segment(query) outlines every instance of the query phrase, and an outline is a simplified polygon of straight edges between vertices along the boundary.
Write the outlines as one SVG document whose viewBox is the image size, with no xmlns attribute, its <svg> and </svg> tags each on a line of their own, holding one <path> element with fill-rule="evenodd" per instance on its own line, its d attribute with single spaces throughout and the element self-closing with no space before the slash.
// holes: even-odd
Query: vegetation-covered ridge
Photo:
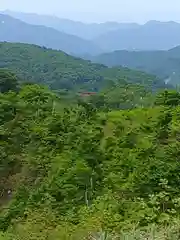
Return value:
<svg viewBox="0 0 180 240">
<path fill-rule="evenodd" d="M 68 90 L 76 92 L 81 91 L 94 91 L 96 92 L 108 87 L 112 84 L 112 82 L 140 84 L 151 89 L 165 88 L 165 83 L 156 77 L 157 76 L 147 74 L 143 72 L 131 70 L 130 69 L 121 67 L 117 68 L 109 68 L 101 64 L 96 64 L 77 58 L 70 56 L 63 52 L 49 49 L 33 45 L 14 43 L 0 43 L 0 68 L 8 68 L 18 75 L 19 78 L 25 81 L 44 84 L 55 90 Z"/>
<path fill-rule="evenodd" d="M 105 112 L 89 103 L 81 101 L 73 107 L 65 106 L 59 97 L 46 88 L 36 85 L 16 86 L 17 80 L 14 75 L 1 70 L 0 77 L 0 87 L 1 91 L 0 98 L 0 197 L 0 220 L 1 240 L 33 240 L 38 239 L 47 240 L 101 239 L 123 239 L 129 237 L 133 239 L 160 239 L 179 239 L 180 193 L 179 187 L 180 183 L 179 139 L 180 127 L 180 92 L 165 90 L 157 95 L 151 107 L 142 107 L 130 110 L 122 110 Z"/>
<path fill-rule="evenodd" d="M 142 71 L 144 71 L 148 73 L 153 74 L 164 80 L 166 82 L 168 82 L 173 85 L 180 85 L 180 48 L 179 46 L 174 48 L 167 51 L 122 51 L 116 51 L 109 53 L 102 54 L 98 56 L 94 57 L 92 57 L 92 60 L 99 63 L 104 64 L 110 67 L 117 66 L 122 66 Z"/>
</svg>

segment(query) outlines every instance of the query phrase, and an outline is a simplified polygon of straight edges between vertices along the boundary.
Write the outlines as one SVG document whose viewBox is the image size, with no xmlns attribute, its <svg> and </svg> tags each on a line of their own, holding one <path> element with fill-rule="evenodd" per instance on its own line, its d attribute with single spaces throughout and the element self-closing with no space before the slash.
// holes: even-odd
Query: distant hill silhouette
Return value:
<svg viewBox="0 0 180 240">
<path fill-rule="evenodd" d="M 81 38 L 81 47 L 72 51 L 74 53 L 79 56 L 81 52 L 88 54 L 93 54 L 100 49 L 104 52 L 119 50 L 167 50 L 171 48 L 175 47 L 180 44 L 180 23 L 175 22 L 171 21 L 167 22 L 163 22 L 152 20 L 143 25 L 135 23 L 121 23 L 115 22 L 95 23 L 87 24 L 80 22 L 67 19 L 58 18 L 57 16 L 40 15 L 33 13 L 28 13 L 14 12 L 7 10 L 3 12 L 3 13 L 25 22 L 29 24 L 38 25 L 42 25 L 48 27 L 53 28 L 65 34 L 71 35 L 71 39 L 73 38 L 72 35 L 76 36 L 80 38 L 79 40 L 71 40 L 77 48 L 76 42 L 79 42 Z M 90 41 L 92 42 L 82 42 L 82 38 Z M 86 45 L 90 45 L 88 50 L 84 51 Z M 71 42 L 72 47 L 74 45 Z M 70 42 L 67 41 L 69 45 Z"/>
<path fill-rule="evenodd" d="M 69 20 L 70 19 L 64 19 L 53 16 L 45 15 L 41 15 L 33 13 L 29 13 L 15 12 L 7 10 L 4 13 L 11 16 L 21 20 L 27 23 L 37 25 L 43 25 L 49 27 L 51 27 L 59 31 L 60 31 L 78 36 L 82 38 L 90 40 L 110 31 L 120 29 L 134 28 L 138 27 L 138 24 L 134 23 L 126 23 L 108 22 L 97 24 L 99 23 L 86 24 L 81 22 Z"/>
<path fill-rule="evenodd" d="M 43 26 L 37 26 L 28 24 L 22 21 L 0 13 L 0 41 L 15 42 L 28 43 L 43 46 L 54 49 L 65 51 L 66 53 L 78 55 L 81 54 L 96 54 L 101 53 L 101 49 L 93 43 L 87 40 L 82 39 L 78 37 L 55 30 L 55 29 Z"/>
<path fill-rule="evenodd" d="M 167 50 L 176 46 L 180 44 L 180 24 L 175 22 L 166 22 L 150 21 L 143 25 L 139 25 L 138 27 L 134 28 L 130 28 L 120 29 L 108 32 L 94 39 L 94 42 L 101 47 L 110 51 L 121 50 Z"/>
</svg>

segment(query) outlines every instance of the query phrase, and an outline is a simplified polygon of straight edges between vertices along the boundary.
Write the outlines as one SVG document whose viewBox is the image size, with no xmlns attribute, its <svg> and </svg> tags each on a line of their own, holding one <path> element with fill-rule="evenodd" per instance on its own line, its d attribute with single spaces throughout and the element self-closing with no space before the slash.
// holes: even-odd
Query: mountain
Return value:
<svg viewBox="0 0 180 240">
<path fill-rule="evenodd" d="M 40 15 L 33 13 L 12 12 L 12 11 L 7 10 L 2 13 L 12 17 L 20 20 L 29 24 L 35 25 L 39 27 L 41 25 L 52 28 L 61 32 L 62 33 L 79 37 L 80 39 L 76 40 L 77 42 L 81 41 L 82 43 L 77 48 L 82 48 L 87 45 L 91 46 L 86 48 L 81 51 L 76 49 L 67 53 L 76 53 L 77 56 L 81 56 L 81 52 L 84 54 L 96 54 L 96 52 L 101 50 L 104 52 L 119 50 L 167 50 L 171 48 L 175 47 L 180 44 L 180 24 L 176 22 L 171 21 L 167 22 L 163 22 L 152 20 L 143 25 L 135 23 L 122 23 L 114 22 L 96 23 L 92 23 L 88 24 L 76 21 L 55 17 L 57 16 Z M 83 43 L 82 39 L 89 41 Z"/>
<path fill-rule="evenodd" d="M 90 41 L 82 39 L 76 36 L 67 34 L 48 27 L 42 26 L 31 25 L 26 23 L 22 21 L 0 13 L 0 41 L 15 42 L 28 43 L 43 46 L 50 48 L 64 51 L 70 54 L 75 54 L 75 55 L 91 53 L 89 54 L 96 54 L 101 53 L 101 49 Z"/>
<path fill-rule="evenodd" d="M 154 74 L 168 82 L 172 83 L 174 85 L 180 85 L 180 46 L 179 46 L 172 49 L 165 51 L 129 51 L 125 50 L 119 51 L 115 51 L 111 53 L 102 54 L 93 58 L 91 58 L 94 62 L 101 63 L 111 67 L 114 66 L 122 66 L 127 67 L 138 70 L 144 71 L 151 74 Z"/>
<path fill-rule="evenodd" d="M 111 31 L 100 36 L 93 40 L 95 43 L 100 46 L 104 49 L 109 49 L 109 51 L 122 50 L 167 50 L 176 46 L 180 44 L 180 24 L 175 22 L 166 22 L 150 21 L 143 25 L 137 26 L 139 27 L 127 29 L 129 28 L 114 30 L 116 31 Z"/>
<path fill-rule="evenodd" d="M 139 25 L 135 23 L 126 23 L 108 22 L 97 24 L 99 23 L 86 24 L 81 22 L 69 20 L 70 19 L 64 19 L 56 17 L 57 16 L 40 15 L 33 13 L 12 12 L 12 11 L 7 10 L 2 13 L 4 13 L 18 19 L 30 24 L 37 25 L 43 25 L 49 27 L 51 27 L 59 31 L 78 36 L 85 39 L 90 40 L 95 38 L 110 31 L 120 29 L 133 28 L 135 28 Z"/>
<path fill-rule="evenodd" d="M 48 86 L 53 89 L 63 89 L 73 91 L 99 91 L 108 85 L 112 85 L 114 82 L 130 83 L 136 84 L 138 83 L 151 89 L 162 88 L 166 87 L 164 83 L 154 75 L 150 75 L 143 72 L 131 70 L 130 69 L 121 67 L 117 68 L 109 68 L 101 64 L 97 64 L 78 58 L 73 57 L 61 51 L 52 50 L 33 45 L 17 43 L 0 43 L 0 68 L 6 68 L 11 70 L 18 75 L 18 77 L 27 81 L 49 85 Z"/>
</svg>

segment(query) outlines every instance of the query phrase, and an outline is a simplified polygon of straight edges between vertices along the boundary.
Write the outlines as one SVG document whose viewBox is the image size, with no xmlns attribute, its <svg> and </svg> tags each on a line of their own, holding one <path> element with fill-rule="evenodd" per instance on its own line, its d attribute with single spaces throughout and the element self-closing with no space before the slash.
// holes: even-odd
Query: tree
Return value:
<svg viewBox="0 0 180 240">
<path fill-rule="evenodd" d="M 15 75 L 12 73 L 6 70 L 2 69 L 0 69 L 0 91 L 1 93 L 5 93 L 11 90 L 14 91 L 18 90 L 17 89 L 18 81 Z"/>
<path fill-rule="evenodd" d="M 176 106 L 180 104 L 180 93 L 174 90 L 166 90 L 164 91 L 159 93 L 156 98 L 155 104 L 157 105 L 172 106 Z"/>
</svg>

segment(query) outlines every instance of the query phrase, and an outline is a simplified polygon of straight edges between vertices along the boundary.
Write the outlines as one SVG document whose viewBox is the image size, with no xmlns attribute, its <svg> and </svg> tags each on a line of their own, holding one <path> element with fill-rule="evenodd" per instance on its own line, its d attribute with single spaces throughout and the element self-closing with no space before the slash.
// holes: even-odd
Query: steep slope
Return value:
<svg viewBox="0 0 180 240">
<path fill-rule="evenodd" d="M 103 48 L 111 51 L 127 49 L 126 50 L 167 50 L 176 46 L 180 44 L 180 24 L 175 22 L 165 22 L 151 21 L 143 25 L 132 29 L 121 29 L 109 32 L 95 39 L 94 42 L 99 45 Z"/>
<path fill-rule="evenodd" d="M 131 70 L 130 69 L 121 67 L 117 68 L 109 68 L 100 64 L 94 64 L 89 61 L 82 60 L 82 59 L 73 57 L 64 53 L 64 52 L 47 49 L 32 45 L 25 44 L 1 43 L 0 46 L 0 68 L 7 68 L 17 73 L 19 77 L 28 81 L 36 82 L 45 84 L 54 89 L 64 89 L 76 91 L 82 90 L 97 91 L 112 83 L 112 81 L 125 83 L 138 83 L 151 88 L 165 87 L 162 81 L 156 78 L 156 76 L 147 74 L 143 72 Z"/>
<path fill-rule="evenodd" d="M 108 66 L 122 66 L 126 67 L 147 72 L 151 74 L 154 74 L 175 85 L 180 83 L 180 47 L 177 47 L 167 51 L 117 51 L 110 53 L 100 55 L 96 57 L 92 58 L 93 61 L 104 64 Z"/>
<path fill-rule="evenodd" d="M 86 24 L 81 22 L 73 21 L 68 19 L 64 19 L 53 16 L 44 15 L 40 15 L 32 13 L 13 12 L 8 10 L 4 12 L 4 13 L 13 17 L 21 20 L 27 23 L 35 25 L 42 25 L 56 29 L 56 30 L 75 35 L 88 40 L 95 38 L 110 31 L 119 29 L 130 28 L 135 28 L 139 25 L 135 23 L 126 23 L 108 22 L 97 24 L 99 23 Z"/>
<path fill-rule="evenodd" d="M 79 37 L 60 32 L 52 28 L 47 27 L 43 26 L 39 26 L 31 25 L 16 19 L 4 14 L 0 14 L 0 41 L 15 42 L 28 43 L 43 46 L 50 48 L 64 51 L 68 53 L 75 54 L 89 53 L 93 54 L 97 54 L 101 52 L 100 48 L 93 43 L 89 41 L 79 38 Z"/>
</svg>

